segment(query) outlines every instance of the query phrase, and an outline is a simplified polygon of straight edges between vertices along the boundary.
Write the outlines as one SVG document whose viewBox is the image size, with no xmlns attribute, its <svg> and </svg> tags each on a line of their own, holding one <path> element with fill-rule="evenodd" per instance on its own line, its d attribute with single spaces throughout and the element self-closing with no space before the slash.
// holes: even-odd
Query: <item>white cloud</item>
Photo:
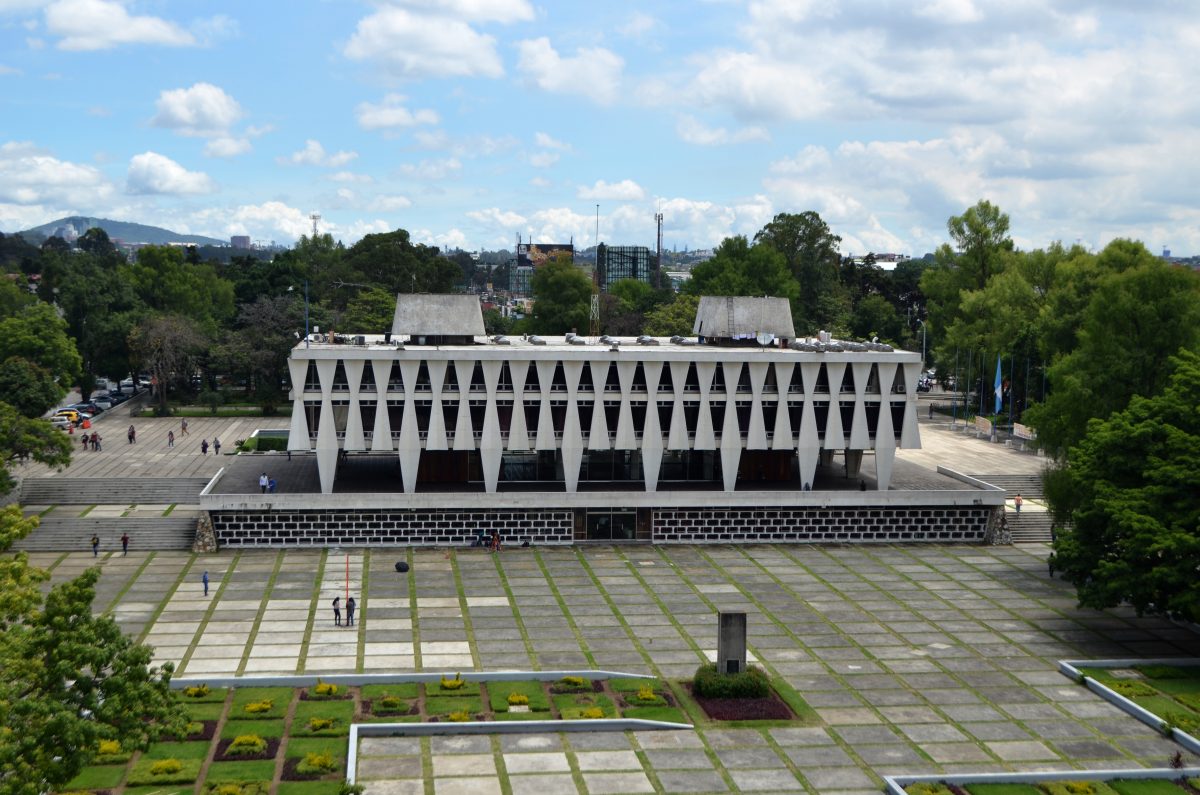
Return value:
<svg viewBox="0 0 1200 795">
<path fill-rule="evenodd" d="M 201 172 L 188 171 L 178 163 L 162 155 L 152 152 L 145 152 L 131 158 L 127 176 L 127 191 L 132 194 L 176 195 L 189 195 L 211 193 L 217 189 L 215 182 L 207 175 Z"/>
<path fill-rule="evenodd" d="M 705 146 L 710 146 L 770 140 L 770 136 L 765 128 L 756 126 L 744 127 L 731 132 L 722 127 L 718 128 L 709 128 L 693 116 L 685 114 L 678 119 L 676 130 L 681 139 L 690 144 Z"/>
<path fill-rule="evenodd" d="M 393 212 L 411 207 L 413 202 L 408 198 L 402 195 L 389 195 L 381 194 L 372 198 L 368 204 L 367 209 L 373 212 Z"/>
<path fill-rule="evenodd" d="M 544 149 L 550 149 L 564 151 L 570 151 L 572 146 L 554 138 L 548 134 L 543 132 L 535 132 L 535 144 Z"/>
<path fill-rule="evenodd" d="M 227 234 L 249 234 L 253 237 L 273 237 L 277 233 L 294 240 L 303 235 L 311 234 L 311 220 L 307 213 L 278 201 L 270 201 L 255 205 L 241 205 L 231 211 L 221 210 L 212 210 L 207 214 L 222 223 Z"/>
<path fill-rule="evenodd" d="M 384 220 L 378 219 L 371 221 L 357 220 L 345 226 L 332 226 L 329 231 L 334 234 L 335 238 L 349 245 L 354 243 L 369 234 L 385 233 L 392 230 L 393 226 Z"/>
<path fill-rule="evenodd" d="M 467 245 L 467 237 L 462 231 L 456 228 L 452 228 L 444 233 L 435 233 L 427 229 L 421 229 L 413 232 L 412 237 L 414 241 L 447 249 L 465 249 Z"/>
<path fill-rule="evenodd" d="M 203 81 L 186 88 L 162 91 L 156 103 L 157 112 L 150 124 L 155 126 L 174 130 L 182 135 L 203 136 L 222 136 L 243 114 L 240 104 L 219 87 Z"/>
<path fill-rule="evenodd" d="M 536 176 L 529 180 L 529 184 L 535 187 L 542 188 L 550 187 L 551 183 L 547 178 Z"/>
<path fill-rule="evenodd" d="M 435 13 L 462 19 L 472 22 L 487 22 L 510 23 L 520 21 L 531 21 L 534 17 L 533 7 L 525 0 L 399 0 L 395 5 L 402 5 L 419 12 Z"/>
<path fill-rule="evenodd" d="M 625 23 L 618 27 L 617 31 L 623 35 L 636 38 L 644 36 L 659 26 L 659 22 L 656 18 L 648 14 L 639 11 L 631 14 Z"/>
<path fill-rule="evenodd" d="M 328 176 L 331 181 L 343 183 L 371 184 L 374 180 L 370 175 L 357 173 L 348 171 L 341 171 Z"/>
<path fill-rule="evenodd" d="M 467 217 L 489 226 L 495 226 L 510 230 L 524 225 L 528 221 L 525 217 L 512 211 L 502 210 L 496 207 L 492 207 L 480 210 L 466 212 Z"/>
<path fill-rule="evenodd" d="M 528 159 L 531 165 L 538 168 L 547 168 L 558 162 L 561 156 L 558 152 L 537 152 L 530 155 Z"/>
<path fill-rule="evenodd" d="M 417 13 L 391 6 L 385 6 L 359 21 L 355 31 L 342 51 L 349 59 L 377 63 L 391 75 L 408 78 L 466 76 L 499 77 L 504 73 L 493 36 L 478 33 L 461 19 Z"/>
<path fill-rule="evenodd" d="M 280 164 L 301 165 L 309 165 L 336 168 L 346 164 L 358 157 L 357 153 L 352 151 L 340 151 L 331 154 L 326 151 L 319 141 L 312 139 L 307 139 L 304 148 L 293 153 L 286 158 L 282 157 L 277 159 Z"/>
<path fill-rule="evenodd" d="M 99 170 L 91 166 L 73 163 L 56 158 L 28 142 L 6 142 L 0 146 L 0 202 L 15 205 L 36 205 L 49 204 L 93 206 L 109 199 L 112 194 L 112 187 Z"/>
<path fill-rule="evenodd" d="M 22 70 L 0 63 L 0 76 L 18 75 L 22 74 Z"/>
<path fill-rule="evenodd" d="M 935 20 L 961 24 L 977 22 L 983 18 L 983 14 L 976 6 L 974 0 L 928 0 L 920 6 L 914 10 L 918 16 L 927 17 Z"/>
<path fill-rule="evenodd" d="M 591 187 L 580 187 L 577 194 L 579 198 L 595 200 L 632 201 L 644 199 L 645 192 L 638 184 L 631 180 L 626 179 L 619 182 L 610 184 L 600 179 Z"/>
<path fill-rule="evenodd" d="M 439 117 L 436 111 L 429 109 L 423 109 L 412 111 L 402 105 L 406 98 L 398 94 L 387 94 L 381 104 L 374 104 L 366 102 L 361 103 L 356 107 L 355 114 L 360 127 L 369 130 L 412 127 L 418 125 L 430 125 L 439 123 Z"/>
<path fill-rule="evenodd" d="M 618 96 L 624 62 L 618 55 L 604 48 L 579 48 L 574 57 L 563 57 L 556 51 L 547 36 L 518 42 L 519 59 L 517 68 L 540 88 L 549 92 L 582 95 L 600 104 L 611 104 Z"/>
<path fill-rule="evenodd" d="M 172 22 L 154 16 L 131 16 L 121 3 L 110 0 L 56 0 L 45 8 L 46 29 L 51 33 L 60 37 L 59 49 L 84 51 L 109 49 L 126 44 L 150 44 L 175 47 L 196 45 L 196 39 L 192 34 Z"/>
<path fill-rule="evenodd" d="M 437 181 L 457 176 L 461 171 L 462 165 L 458 158 L 452 158 L 437 160 L 422 160 L 416 164 L 404 164 L 400 166 L 399 173 L 412 178 L 422 180 Z"/>
<path fill-rule="evenodd" d="M 211 139 L 205 146 L 204 154 L 211 157 L 232 157 L 249 152 L 252 148 L 249 139 L 226 136 Z"/>
</svg>

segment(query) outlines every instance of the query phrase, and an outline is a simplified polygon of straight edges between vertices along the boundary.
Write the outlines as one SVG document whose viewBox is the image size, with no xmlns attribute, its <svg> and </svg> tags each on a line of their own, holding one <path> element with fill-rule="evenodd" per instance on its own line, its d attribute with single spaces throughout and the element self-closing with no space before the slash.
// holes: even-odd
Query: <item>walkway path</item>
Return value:
<svg viewBox="0 0 1200 795">
<path fill-rule="evenodd" d="M 274 672 L 439 671 L 599 667 L 687 678 L 714 648 L 717 609 L 746 610 L 752 655 L 800 691 L 824 721 L 820 726 L 767 729 L 705 729 L 694 732 L 365 740 L 360 771 L 371 793 L 426 792 L 420 771 L 432 771 L 433 792 L 532 792 L 755 792 L 876 793 L 884 773 L 978 770 L 1098 768 L 1164 765 L 1177 746 L 1057 674 L 1054 662 L 1061 658 L 1200 655 L 1200 635 L 1168 622 L 1121 611 L 1080 610 L 1070 586 L 1046 575 L 1044 547 L 751 547 L 513 549 L 494 556 L 480 550 L 409 552 L 410 574 L 397 575 L 394 551 L 341 554 L 308 551 L 104 556 L 96 610 L 112 612 L 125 631 L 156 646 L 158 659 L 176 662 L 186 676 Z M 33 554 L 59 581 L 93 564 L 91 553 Z M 352 630 L 333 626 L 329 602 L 348 588 L 360 601 L 360 625 Z M 213 593 L 205 599 L 199 578 L 208 570 Z"/>
</svg>

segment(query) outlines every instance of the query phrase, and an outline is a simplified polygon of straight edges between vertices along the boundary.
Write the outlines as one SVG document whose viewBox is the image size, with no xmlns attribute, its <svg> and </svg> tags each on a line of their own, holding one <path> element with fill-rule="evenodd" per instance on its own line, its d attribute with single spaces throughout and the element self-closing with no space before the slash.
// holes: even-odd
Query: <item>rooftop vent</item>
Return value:
<svg viewBox="0 0 1200 795">
<path fill-rule="evenodd" d="M 546 341 L 539 336 L 535 335 L 530 335 L 528 338 L 528 342 L 533 345 L 546 345 Z"/>
<path fill-rule="evenodd" d="M 659 341 L 655 338 L 648 335 L 641 335 L 637 337 L 637 344 L 642 345 L 660 345 Z"/>
<path fill-rule="evenodd" d="M 498 335 L 493 338 L 493 343 L 500 345 L 510 345 L 511 343 L 507 337 L 503 335 Z"/>
<path fill-rule="evenodd" d="M 606 334 L 599 337 L 601 344 L 612 345 L 618 345 L 620 341 Z"/>
<path fill-rule="evenodd" d="M 588 345 L 587 340 L 583 338 L 573 334 L 566 338 L 566 343 L 573 345 Z"/>
</svg>

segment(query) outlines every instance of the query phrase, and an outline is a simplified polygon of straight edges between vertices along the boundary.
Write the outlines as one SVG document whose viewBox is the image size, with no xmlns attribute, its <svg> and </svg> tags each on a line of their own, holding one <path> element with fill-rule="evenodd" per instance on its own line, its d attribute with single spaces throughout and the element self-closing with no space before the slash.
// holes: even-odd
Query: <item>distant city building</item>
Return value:
<svg viewBox="0 0 1200 795">
<path fill-rule="evenodd" d="M 556 255 L 566 254 L 570 261 L 574 261 L 574 243 L 560 244 L 547 244 L 519 243 L 517 249 L 517 258 L 509 273 L 509 291 L 515 297 L 529 297 L 532 293 L 531 284 L 534 270 Z"/>
<path fill-rule="evenodd" d="M 231 247 L 237 249 L 245 249 L 247 250 L 251 248 L 251 240 L 250 236 L 244 235 L 235 235 L 230 238 Z"/>
<path fill-rule="evenodd" d="M 596 267 L 601 293 L 608 293 L 612 284 L 623 279 L 635 279 L 647 284 L 653 284 L 653 276 L 658 264 L 656 256 L 645 246 L 608 246 L 601 243 L 597 249 L 597 262 Z"/>
</svg>

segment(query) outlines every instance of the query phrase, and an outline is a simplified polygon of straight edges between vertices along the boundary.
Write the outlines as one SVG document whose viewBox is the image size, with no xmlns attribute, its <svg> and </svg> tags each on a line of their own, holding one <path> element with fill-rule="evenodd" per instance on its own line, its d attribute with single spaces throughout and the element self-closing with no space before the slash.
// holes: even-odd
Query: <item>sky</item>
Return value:
<svg viewBox="0 0 1200 795">
<path fill-rule="evenodd" d="M 919 256 L 947 241 L 946 220 L 985 198 L 1009 213 L 1013 240 L 1024 250 L 1075 241 L 1094 250 L 1121 236 L 1179 255 L 1200 254 L 1200 13 L 1193 0 L 716 0 L 536 4 L 527 0 L 242 0 L 0 0 L 0 232 L 15 232 L 74 213 L 151 224 L 187 233 L 289 244 L 312 230 L 311 214 L 320 213 L 319 229 L 349 244 L 370 233 L 406 228 L 416 241 L 471 250 L 513 248 L 518 236 L 538 242 L 604 243 L 655 247 L 655 213 L 662 213 L 666 249 L 705 249 L 736 233 L 751 236 L 776 214 L 815 210 L 841 238 L 842 254 L 894 252 Z"/>
</svg>

